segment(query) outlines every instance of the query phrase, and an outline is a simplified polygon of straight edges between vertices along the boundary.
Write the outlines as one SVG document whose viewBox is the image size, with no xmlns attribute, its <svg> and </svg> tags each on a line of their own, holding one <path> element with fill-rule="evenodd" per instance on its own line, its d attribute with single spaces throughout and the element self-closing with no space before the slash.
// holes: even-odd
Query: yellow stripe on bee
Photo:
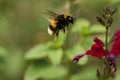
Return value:
<svg viewBox="0 0 120 80">
<path fill-rule="evenodd" d="M 54 29 L 56 27 L 56 23 L 55 20 L 51 20 L 50 23 L 51 21 L 51 25 Z"/>
<path fill-rule="evenodd" d="M 64 14 L 64 18 L 66 19 L 67 18 L 67 14 Z"/>
</svg>

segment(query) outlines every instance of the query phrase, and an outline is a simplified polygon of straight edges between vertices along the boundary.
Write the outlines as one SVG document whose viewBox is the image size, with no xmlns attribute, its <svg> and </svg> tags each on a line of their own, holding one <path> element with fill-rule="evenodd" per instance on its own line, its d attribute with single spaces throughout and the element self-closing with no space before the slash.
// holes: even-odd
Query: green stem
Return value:
<svg viewBox="0 0 120 80">
<path fill-rule="evenodd" d="M 70 38 L 69 32 L 70 34 L 70 30 L 69 28 L 66 36 L 66 49 L 70 48 L 69 47 L 69 36 Z M 70 78 L 70 62 L 67 58 L 67 67 L 68 71 L 67 78 L 66 80 L 69 80 Z"/>
<path fill-rule="evenodd" d="M 104 76 L 103 80 L 105 80 L 105 68 L 104 71 L 104 75 L 103 78 Z"/>
<path fill-rule="evenodd" d="M 106 26 L 106 30 L 105 43 L 105 50 L 108 50 L 108 26 Z M 106 80 L 106 63 L 104 61 L 103 69 L 104 67 L 103 76 L 103 80 Z"/>
<path fill-rule="evenodd" d="M 106 66 L 104 62 L 103 69 L 104 67 L 104 73 L 103 71 L 104 76 L 103 74 L 103 80 L 106 80 L 106 71 L 105 73 L 106 69 L 105 70 Z"/>
<path fill-rule="evenodd" d="M 108 27 L 106 27 L 106 35 L 105 40 L 106 38 L 105 43 L 105 50 L 109 49 L 108 48 Z"/>
</svg>

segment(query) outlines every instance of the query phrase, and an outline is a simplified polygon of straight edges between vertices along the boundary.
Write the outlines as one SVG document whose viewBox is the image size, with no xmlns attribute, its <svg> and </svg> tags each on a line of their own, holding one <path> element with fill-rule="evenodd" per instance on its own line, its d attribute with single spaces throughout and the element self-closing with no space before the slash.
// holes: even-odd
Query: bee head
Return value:
<svg viewBox="0 0 120 80">
<path fill-rule="evenodd" d="M 69 16 L 67 18 L 68 22 L 73 24 L 74 20 L 73 17 Z"/>
</svg>

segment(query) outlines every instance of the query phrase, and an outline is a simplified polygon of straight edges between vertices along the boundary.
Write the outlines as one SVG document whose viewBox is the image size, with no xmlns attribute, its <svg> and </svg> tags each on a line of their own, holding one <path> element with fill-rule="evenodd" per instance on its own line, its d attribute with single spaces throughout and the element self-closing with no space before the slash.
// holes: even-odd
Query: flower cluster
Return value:
<svg viewBox="0 0 120 80">
<path fill-rule="evenodd" d="M 94 37 L 93 42 L 94 40 L 94 44 L 92 44 L 91 49 L 87 50 L 85 53 L 81 54 L 78 55 L 73 58 L 74 63 L 75 62 L 78 62 L 80 58 L 81 58 L 86 55 L 89 55 L 93 57 L 101 58 L 104 62 L 104 66 L 108 67 L 109 72 L 108 70 L 107 72 L 109 73 L 106 75 L 110 75 L 113 79 L 115 77 L 116 69 L 117 71 L 116 62 L 116 56 L 120 55 L 120 29 L 116 31 L 116 32 L 113 36 L 111 41 L 109 41 L 113 44 L 111 44 L 111 48 L 109 50 L 108 48 L 108 42 L 109 44 L 107 37 L 108 39 L 108 31 L 113 21 L 112 17 L 111 16 L 115 13 L 116 9 L 111 9 L 107 7 L 104 9 L 103 10 L 102 19 L 101 17 L 97 17 L 98 22 L 104 26 L 105 26 L 106 30 L 105 39 L 106 39 L 105 43 L 101 42 L 103 41 L 101 40 L 97 37 Z M 97 70 L 97 75 L 99 79 L 100 72 L 99 74 L 99 70 Z M 105 76 L 102 76 L 103 78 L 105 80 L 104 78 L 106 77 L 105 74 L 106 73 L 102 74 Z"/>
<path fill-rule="evenodd" d="M 107 57 L 107 61 L 110 66 L 110 73 L 113 78 L 115 75 L 116 69 L 117 69 L 115 61 L 115 57 L 119 55 L 120 55 L 120 30 L 119 30 L 115 33 L 114 38 L 115 38 L 113 42 L 112 41 L 112 46 L 110 51 L 104 49 L 104 45 L 102 41 L 97 37 L 94 37 L 93 42 L 94 40 L 94 44 L 92 44 L 91 49 L 86 51 L 85 53 L 81 54 L 78 55 L 73 58 L 74 63 L 75 62 L 78 62 L 80 58 L 81 58 L 86 55 L 89 55 L 94 57 L 101 58 Z"/>
</svg>

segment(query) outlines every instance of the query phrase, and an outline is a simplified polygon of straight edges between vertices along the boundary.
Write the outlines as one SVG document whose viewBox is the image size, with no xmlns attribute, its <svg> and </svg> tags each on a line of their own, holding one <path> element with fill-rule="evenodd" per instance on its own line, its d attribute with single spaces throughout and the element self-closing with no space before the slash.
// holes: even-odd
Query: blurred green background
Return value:
<svg viewBox="0 0 120 80">
<path fill-rule="evenodd" d="M 83 53 L 88 49 L 90 49 L 90 47 L 93 42 L 92 40 L 94 36 L 98 35 L 104 42 L 104 33 L 105 29 L 96 21 L 96 16 L 101 15 L 101 11 L 104 7 L 108 6 L 112 8 L 117 8 L 117 10 L 113 17 L 114 21 L 110 30 L 109 34 L 110 38 L 119 27 L 120 23 L 120 0 L 93 0 L 95 1 L 89 0 L 0 0 L 0 80 L 97 80 L 96 75 L 96 69 L 101 69 L 102 65 L 102 61 L 96 58 L 86 56 L 81 59 L 78 63 L 78 64 L 73 62 L 72 59 L 76 54 Z M 74 24 L 69 26 L 71 27 L 65 32 L 67 33 L 60 32 L 59 38 L 58 39 L 54 36 L 50 36 L 47 32 L 47 28 L 49 24 L 48 20 L 43 17 L 42 13 L 46 12 L 46 10 L 50 10 L 54 12 L 59 13 L 59 12 L 64 13 L 64 9 L 67 11 L 76 18 L 76 20 Z M 117 76 L 115 80 L 120 80 L 119 57 L 117 59 L 117 64 L 118 68 L 117 72 Z"/>
</svg>

